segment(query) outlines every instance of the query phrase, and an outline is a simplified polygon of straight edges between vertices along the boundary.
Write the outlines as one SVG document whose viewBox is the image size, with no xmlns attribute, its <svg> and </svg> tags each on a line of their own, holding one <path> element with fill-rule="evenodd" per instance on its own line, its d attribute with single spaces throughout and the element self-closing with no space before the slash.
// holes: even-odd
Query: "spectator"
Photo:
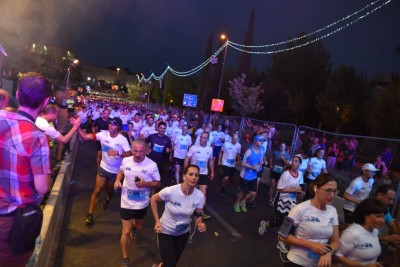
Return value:
<svg viewBox="0 0 400 267">
<path fill-rule="evenodd" d="M 390 169 L 391 164 L 393 160 L 393 155 L 391 151 L 391 147 L 389 145 L 385 150 L 382 155 L 382 161 L 384 161 L 387 168 Z"/>
<path fill-rule="evenodd" d="M 328 153 L 327 168 L 328 170 L 332 170 L 335 169 L 336 161 L 337 158 L 339 153 L 339 149 L 337 147 L 337 143 L 335 142 L 328 148 L 327 155 Z"/>
<path fill-rule="evenodd" d="M 18 82 L 18 86 L 16 94 L 20 105 L 16 113 L 0 110 L 0 206 L 0 266 L 7 266 L 20 267 L 25 266 L 34 249 L 36 237 L 39 235 L 42 218 L 35 215 L 42 211 L 39 207 L 42 197 L 50 188 L 51 175 L 49 143 L 45 134 L 36 127 L 35 120 L 38 115 L 47 104 L 51 93 L 51 84 L 46 78 L 36 73 L 31 72 L 22 76 Z M 11 230 L 15 222 L 17 210 L 30 206 L 34 206 L 35 210 L 23 215 L 31 217 L 36 216 L 35 225 L 39 225 L 38 229 L 33 228 L 33 220 L 31 225 L 33 232 L 23 236 L 26 240 L 17 240 L 21 245 L 25 245 L 28 249 L 22 252 L 14 252 L 8 244 Z"/>
</svg>

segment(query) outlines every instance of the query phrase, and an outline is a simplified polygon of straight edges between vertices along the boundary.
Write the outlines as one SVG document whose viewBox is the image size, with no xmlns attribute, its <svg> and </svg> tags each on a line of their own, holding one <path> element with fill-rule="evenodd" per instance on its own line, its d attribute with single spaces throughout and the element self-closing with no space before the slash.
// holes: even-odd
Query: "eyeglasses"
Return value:
<svg viewBox="0 0 400 267">
<path fill-rule="evenodd" d="M 333 193 L 335 195 L 339 194 L 338 193 L 338 189 L 334 189 L 328 188 L 330 189 L 321 188 L 317 188 L 323 190 L 325 194 L 325 195 L 329 195 Z"/>
</svg>

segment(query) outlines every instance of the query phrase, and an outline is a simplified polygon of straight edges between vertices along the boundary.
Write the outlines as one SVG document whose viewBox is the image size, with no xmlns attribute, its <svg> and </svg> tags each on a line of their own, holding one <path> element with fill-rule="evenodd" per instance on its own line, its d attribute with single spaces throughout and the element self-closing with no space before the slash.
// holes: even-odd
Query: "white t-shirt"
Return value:
<svg viewBox="0 0 400 267">
<path fill-rule="evenodd" d="M 174 145 L 174 154 L 173 156 L 180 159 L 184 159 L 186 156 L 189 148 L 192 144 L 192 137 L 187 134 L 184 136 L 181 134 L 175 138 Z"/>
<path fill-rule="evenodd" d="M 381 252 L 381 247 L 379 241 L 378 235 L 379 229 L 374 229 L 372 233 L 368 231 L 359 224 L 352 224 L 343 232 L 340 238 L 340 242 L 338 252 L 337 250 L 336 255 L 348 258 L 363 265 L 374 263 L 377 259 Z"/>
<path fill-rule="evenodd" d="M 330 205 L 326 205 L 326 210 L 322 211 L 312 206 L 310 200 L 308 200 L 293 207 L 289 213 L 288 216 L 294 220 L 294 224 L 298 225 L 295 231 L 295 235 L 297 238 L 324 244 L 328 244 L 333 232 L 333 226 L 338 225 L 338 217 L 336 209 Z M 291 261 L 299 265 L 310 267 L 317 266 L 319 258 L 315 257 L 316 255 L 308 248 L 292 245 L 287 257 Z"/>
<path fill-rule="evenodd" d="M 236 157 L 237 159 L 237 154 L 240 154 L 241 150 L 241 146 L 239 143 L 233 144 L 230 142 L 225 142 L 220 150 L 224 152 L 223 153 L 221 160 L 222 165 L 230 167 L 235 167 Z"/>
<path fill-rule="evenodd" d="M 130 151 L 131 149 L 127 140 L 125 137 L 119 134 L 113 139 L 108 131 L 104 131 L 102 132 L 96 133 L 96 139 L 101 142 L 102 155 L 102 159 L 100 165 L 101 169 L 102 168 L 108 172 L 113 173 L 118 173 L 122 161 L 122 157 L 118 156 L 109 156 L 108 153 L 109 150 L 116 150 L 120 152 Z"/>
<path fill-rule="evenodd" d="M 209 140 L 207 142 L 207 146 L 210 146 L 210 148 L 214 140 L 213 136 L 209 135 Z M 197 136 L 195 143 L 195 145 L 200 145 L 200 138 L 201 134 Z"/>
<path fill-rule="evenodd" d="M 215 130 L 210 133 L 210 136 L 212 136 L 214 141 L 214 145 L 217 146 L 221 146 L 223 145 L 223 141 L 225 137 L 225 133 L 221 131 L 219 132 Z"/>
<path fill-rule="evenodd" d="M 39 129 L 45 133 L 45 135 L 53 139 L 54 139 L 61 135 L 61 133 L 57 131 L 54 127 L 55 126 L 50 125 L 48 121 L 40 116 L 36 118 L 35 124 Z"/>
<path fill-rule="evenodd" d="M 200 174 L 207 175 L 208 173 L 208 162 L 213 156 L 213 149 L 209 146 L 204 147 L 197 145 L 193 145 L 195 146 L 191 146 L 187 154 L 187 155 L 190 159 L 190 163 L 195 165 L 199 167 L 200 169 Z"/>
<path fill-rule="evenodd" d="M 173 127 L 171 130 L 171 137 L 170 137 L 172 142 L 174 142 L 176 137 L 181 134 L 182 134 L 182 128 L 177 127 Z"/>
<path fill-rule="evenodd" d="M 124 179 L 121 192 L 121 208 L 137 210 L 145 208 L 149 205 L 151 189 L 147 187 L 143 188 L 138 188 L 135 183 L 135 176 L 147 182 L 160 181 L 160 176 L 159 171 L 155 162 L 150 159 L 146 157 L 143 161 L 138 163 L 134 161 L 132 156 L 123 159 L 121 165 L 120 170 L 122 170 L 124 174 Z"/>
<path fill-rule="evenodd" d="M 307 176 L 308 179 L 313 180 L 322 172 L 322 169 L 326 169 L 326 164 L 325 160 L 316 158 L 317 157 L 314 157 L 310 159 L 308 165 L 310 168 L 312 173 L 314 173 L 314 175 L 310 173 Z"/>
<path fill-rule="evenodd" d="M 86 123 L 87 119 L 87 117 L 90 113 L 86 110 L 87 111 L 82 111 L 82 110 L 77 113 L 77 114 L 81 119 L 82 123 Z"/>
<path fill-rule="evenodd" d="M 125 114 L 121 114 L 120 117 L 121 120 L 123 125 L 124 125 L 128 124 L 128 120 L 130 119 L 129 115 Z"/>
<path fill-rule="evenodd" d="M 277 185 L 277 189 L 281 189 L 298 187 L 302 184 L 304 183 L 302 172 L 298 171 L 298 175 L 296 179 L 292 174 L 291 174 L 289 170 L 286 171 L 284 171 L 280 177 Z M 279 199 L 285 199 L 296 200 L 297 194 L 296 192 L 285 193 L 281 192 L 279 194 Z"/>
<path fill-rule="evenodd" d="M 94 121 L 102 116 L 101 115 L 101 114 L 99 110 L 94 110 L 92 113 L 92 120 Z"/>
<path fill-rule="evenodd" d="M 155 129 L 155 125 L 153 124 L 152 126 L 148 126 L 148 125 L 143 126 L 141 130 L 140 129 L 140 134 L 142 134 L 144 138 L 146 138 L 150 135 L 154 133 L 158 133 L 157 132 Z"/>
<path fill-rule="evenodd" d="M 191 217 L 196 209 L 202 209 L 204 205 L 205 199 L 204 195 L 201 191 L 196 188 L 194 190 L 191 194 L 187 196 L 183 193 L 181 188 L 181 184 L 177 184 L 169 187 L 163 188 L 159 193 L 160 198 L 165 202 L 165 209 L 163 214 L 160 219 L 162 231 L 162 233 L 171 235 L 175 236 L 183 234 L 189 231 Z"/>
<path fill-rule="evenodd" d="M 349 186 L 345 191 L 356 199 L 361 201 L 367 198 L 368 198 L 373 186 L 374 180 L 375 179 L 371 178 L 366 183 L 363 181 L 361 176 L 356 178 L 351 182 Z M 347 200 L 345 200 L 343 208 L 350 211 L 354 212 L 357 205 L 354 203 Z"/>
<path fill-rule="evenodd" d="M 137 139 L 141 130 L 143 126 L 143 123 L 141 122 L 142 121 L 136 122 L 132 120 L 133 128 L 133 132 L 135 133 L 133 137 L 136 139 Z"/>
</svg>

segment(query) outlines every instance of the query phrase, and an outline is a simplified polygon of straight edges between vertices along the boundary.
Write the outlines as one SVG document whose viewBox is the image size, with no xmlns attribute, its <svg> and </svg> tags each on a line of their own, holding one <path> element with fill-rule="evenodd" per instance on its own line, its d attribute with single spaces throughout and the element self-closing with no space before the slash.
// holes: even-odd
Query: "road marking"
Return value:
<svg viewBox="0 0 400 267">
<path fill-rule="evenodd" d="M 223 218 L 208 204 L 207 205 L 207 211 L 215 218 L 221 223 L 221 225 L 225 227 L 234 237 L 239 238 L 243 238 L 242 234 L 241 234 L 234 228 Z"/>
</svg>

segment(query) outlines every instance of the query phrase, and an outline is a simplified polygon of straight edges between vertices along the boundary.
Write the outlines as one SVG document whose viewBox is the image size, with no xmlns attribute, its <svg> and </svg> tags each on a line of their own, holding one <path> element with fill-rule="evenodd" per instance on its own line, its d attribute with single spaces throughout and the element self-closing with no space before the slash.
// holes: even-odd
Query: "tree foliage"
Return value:
<svg viewBox="0 0 400 267">
<path fill-rule="evenodd" d="M 246 52 L 243 52 L 240 54 L 238 68 L 236 76 L 238 76 L 242 73 L 249 75 L 250 73 L 251 58 L 251 54 Z M 253 45 L 254 19 L 255 21 L 255 8 L 253 7 L 250 14 L 249 22 L 247 30 L 245 34 L 245 38 L 243 44 L 249 46 Z M 251 80 L 248 78 L 252 78 L 248 76 L 247 83 L 247 85 L 249 85 Z M 253 49 L 249 48 L 248 50 L 250 51 Z"/>
<path fill-rule="evenodd" d="M 263 93 L 263 89 L 261 88 L 261 84 L 257 86 L 253 85 L 252 87 L 245 86 L 246 75 L 241 73 L 241 76 L 237 78 L 232 81 L 229 81 L 230 86 L 229 93 L 232 99 L 232 108 L 240 114 L 244 116 L 252 114 L 256 114 L 263 109 L 262 101 L 261 101 L 260 97 Z"/>
<path fill-rule="evenodd" d="M 372 135 L 375 136 L 390 138 L 394 138 L 398 139 L 400 135 L 400 124 L 398 123 L 400 120 L 400 82 L 392 82 L 389 86 L 381 88 L 378 96 L 376 100 L 373 105 L 372 110 L 370 113 L 370 123 L 371 127 Z"/>
<path fill-rule="evenodd" d="M 299 48 L 295 49 L 273 55 L 271 71 L 274 76 L 290 93 L 288 104 L 288 116 L 294 118 L 293 122 L 298 123 L 304 123 L 315 126 L 318 124 L 318 117 L 316 112 L 315 103 L 317 94 L 324 88 L 331 69 L 330 59 L 330 55 L 323 45 L 322 41 L 318 41 Z M 288 48 L 306 43 L 314 37 L 303 38 L 287 44 Z M 305 33 L 301 33 L 298 37 L 305 35 Z"/>
<path fill-rule="evenodd" d="M 365 111 L 365 105 L 370 97 L 368 90 L 367 81 L 363 74 L 357 73 L 353 66 L 342 65 L 337 68 L 328 79 L 327 85 L 324 90 L 319 93 L 317 98 L 316 105 L 322 124 L 329 127 L 329 130 L 335 130 L 335 132 L 339 132 L 345 126 L 350 126 L 351 124 L 355 124 L 359 125 Z M 364 124 L 365 126 L 367 121 L 364 118 Z"/>
</svg>

